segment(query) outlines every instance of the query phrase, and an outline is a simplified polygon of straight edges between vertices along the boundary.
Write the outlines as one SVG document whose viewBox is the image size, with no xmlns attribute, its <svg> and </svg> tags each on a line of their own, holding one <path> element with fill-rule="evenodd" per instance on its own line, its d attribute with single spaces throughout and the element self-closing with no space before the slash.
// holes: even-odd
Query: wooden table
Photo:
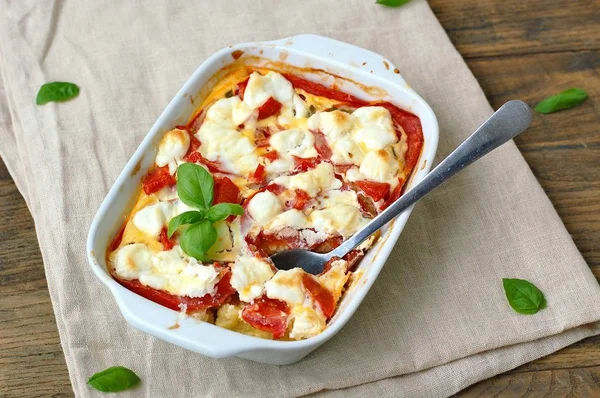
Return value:
<svg viewBox="0 0 600 398">
<path fill-rule="evenodd" d="M 537 118 L 528 132 L 517 139 L 517 144 L 554 205 L 596 277 L 600 279 L 600 0 L 549 0 L 539 1 L 515 0 L 430 0 L 430 4 L 441 23 L 479 81 L 495 109 L 508 99 L 518 98 L 533 104 L 546 96 L 571 87 L 581 87 L 588 91 L 590 99 L 579 108 Z M 0 162 L 0 298 L 0 397 L 60 397 L 73 396 L 47 289 L 42 262 L 30 213 L 4 165 Z M 600 396 L 600 337 L 592 337 L 539 360 L 477 384 L 461 392 L 458 396 Z"/>
</svg>

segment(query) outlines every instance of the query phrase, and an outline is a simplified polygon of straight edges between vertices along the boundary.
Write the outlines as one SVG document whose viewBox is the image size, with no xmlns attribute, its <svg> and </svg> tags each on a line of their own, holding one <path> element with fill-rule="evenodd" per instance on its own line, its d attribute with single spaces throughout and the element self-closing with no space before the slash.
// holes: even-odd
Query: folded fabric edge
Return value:
<svg viewBox="0 0 600 398">
<path fill-rule="evenodd" d="M 536 340 L 499 348 L 466 357 L 438 366 L 420 371 L 379 380 L 372 382 L 335 390 L 324 390 L 309 394 L 304 396 L 322 398 L 378 396 L 378 397 L 395 396 L 401 393 L 403 397 L 446 397 L 456 393 L 475 383 L 516 368 L 522 365 L 550 354 L 586 338 L 600 334 L 600 322 L 580 326 L 555 335 L 549 336 Z"/>
</svg>

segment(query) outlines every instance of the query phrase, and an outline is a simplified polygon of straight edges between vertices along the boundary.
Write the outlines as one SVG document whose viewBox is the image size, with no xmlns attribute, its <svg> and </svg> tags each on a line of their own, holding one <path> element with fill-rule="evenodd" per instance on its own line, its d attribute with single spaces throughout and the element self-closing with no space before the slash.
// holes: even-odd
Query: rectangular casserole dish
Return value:
<svg viewBox="0 0 600 398">
<path fill-rule="evenodd" d="M 241 334 L 190 318 L 181 318 L 178 313 L 144 298 L 118 284 L 107 271 L 105 252 L 115 232 L 123 222 L 123 217 L 131 208 L 142 177 L 154 163 L 158 141 L 164 132 L 179 124 L 184 124 L 218 78 L 220 69 L 237 61 L 256 66 L 267 65 L 271 62 L 282 62 L 305 70 L 304 78 L 326 84 L 335 83 L 340 90 L 367 100 L 386 100 L 417 115 L 423 127 L 424 146 L 406 190 L 425 176 L 433 162 L 438 140 L 438 125 L 433 111 L 406 83 L 390 61 L 374 53 L 345 43 L 314 35 L 301 35 L 275 41 L 240 44 L 221 50 L 208 59 L 197 69 L 160 116 L 125 167 L 104 200 L 92 222 L 88 236 L 87 253 L 90 265 L 99 279 L 109 287 L 124 317 L 135 327 L 171 343 L 201 354 L 217 358 L 236 356 L 264 363 L 281 365 L 296 362 L 328 340 L 343 327 L 358 307 L 379 273 L 397 240 L 412 209 L 405 212 L 382 231 L 382 236 L 361 262 L 362 276 L 344 296 L 336 313 L 322 333 L 309 339 L 297 341 L 272 341 Z M 179 327 L 171 328 L 176 323 Z"/>
</svg>

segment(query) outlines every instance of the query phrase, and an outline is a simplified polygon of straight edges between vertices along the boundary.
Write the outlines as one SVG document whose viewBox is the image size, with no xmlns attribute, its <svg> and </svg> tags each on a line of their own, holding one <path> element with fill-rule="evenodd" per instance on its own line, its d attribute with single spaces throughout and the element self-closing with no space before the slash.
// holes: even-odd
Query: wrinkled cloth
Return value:
<svg viewBox="0 0 600 398">
<path fill-rule="evenodd" d="M 104 396 L 85 385 L 89 375 L 117 364 L 132 368 L 142 379 L 140 386 L 119 396 L 146 397 L 239 396 L 250 397 L 316 395 L 342 397 L 387 396 L 447 396 L 476 382 L 552 352 L 600 331 L 596 323 L 600 318 L 600 288 L 516 146 L 511 142 L 472 166 L 418 203 L 396 246 L 374 286 L 350 322 L 337 336 L 297 364 L 275 367 L 236 358 L 217 360 L 195 354 L 135 330 L 124 320 L 107 288 L 96 279 L 86 261 L 85 240 L 92 217 L 117 175 L 163 109 L 197 66 L 215 51 L 234 43 L 275 39 L 302 33 L 315 33 L 338 39 L 380 53 L 394 62 L 408 82 L 433 107 L 440 124 L 439 161 L 493 112 L 485 95 L 424 0 L 415 0 L 400 8 L 382 7 L 369 0 L 276 2 L 262 0 L 234 1 L 110 1 L 101 2 L 5 0 L 0 8 L 0 153 L 33 215 L 61 340 L 74 391 L 79 396 Z M 548 307 L 534 316 L 517 315 L 508 305 L 502 287 L 503 277 L 528 279 L 537 285 L 546 295 Z M 38 87 L 50 81 L 75 81 L 82 89 L 73 101 L 35 106 Z"/>
</svg>

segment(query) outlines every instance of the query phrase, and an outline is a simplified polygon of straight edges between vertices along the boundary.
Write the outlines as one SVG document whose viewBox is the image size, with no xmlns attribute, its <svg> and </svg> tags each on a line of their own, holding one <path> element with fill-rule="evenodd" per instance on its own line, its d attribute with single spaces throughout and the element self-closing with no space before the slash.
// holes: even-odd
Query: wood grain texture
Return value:
<svg viewBox="0 0 600 398">
<path fill-rule="evenodd" d="M 533 105 L 546 96 L 573 86 L 584 88 L 590 93 L 590 98 L 582 107 L 550 115 L 537 117 L 528 132 L 517 139 L 517 144 L 555 207 L 595 275 L 600 278 L 600 0 L 547 0 L 542 3 L 520 0 L 494 1 L 430 0 L 431 7 L 479 81 L 495 109 L 508 99 L 519 98 Z M 0 162 L 0 240 L 0 397 L 69 397 L 72 392 L 52 310 L 32 219 L 4 164 Z M 600 336 L 584 340 L 553 354 L 472 386 L 456 396 L 464 397 L 509 397 L 600 396 Z"/>
</svg>

